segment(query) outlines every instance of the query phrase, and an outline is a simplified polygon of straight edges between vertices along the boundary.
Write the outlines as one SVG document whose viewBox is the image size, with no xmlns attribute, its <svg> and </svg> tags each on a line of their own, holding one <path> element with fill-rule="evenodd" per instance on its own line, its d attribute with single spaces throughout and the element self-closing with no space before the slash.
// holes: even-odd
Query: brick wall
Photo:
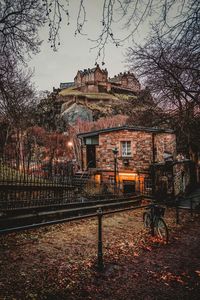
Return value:
<svg viewBox="0 0 200 300">
<path fill-rule="evenodd" d="M 175 134 L 162 133 L 160 134 L 156 134 L 155 137 L 155 143 L 157 155 L 156 156 L 156 161 L 159 162 L 164 162 L 164 152 L 167 152 L 172 154 L 174 159 L 176 158 L 176 138 Z"/>
<path fill-rule="evenodd" d="M 119 149 L 118 158 L 118 166 L 119 170 L 123 170 L 126 171 L 131 170 L 134 172 L 141 170 L 149 169 L 148 168 L 152 160 L 152 138 L 151 133 L 140 132 L 128 131 L 114 131 L 116 132 L 105 133 L 100 135 L 99 140 L 99 145 L 96 149 L 96 157 L 97 167 L 106 170 L 112 170 L 113 168 L 114 158 L 112 150 L 115 146 Z M 131 147 L 132 155 L 128 160 L 129 164 L 127 165 L 124 164 L 124 159 L 122 158 L 121 147 L 121 141 L 131 141 Z"/>
<path fill-rule="evenodd" d="M 174 194 L 175 196 L 180 194 L 181 192 L 185 192 L 191 181 L 190 175 L 191 177 L 190 171 L 190 167 L 188 162 L 187 164 L 184 160 L 183 162 L 178 163 L 173 166 L 173 174 L 175 175 L 174 178 Z"/>
<path fill-rule="evenodd" d="M 123 130 L 119 131 L 116 131 L 99 134 L 99 145 L 96 146 L 96 168 L 105 171 L 109 172 L 109 171 L 113 172 L 114 166 L 114 161 L 113 148 L 117 147 L 119 151 L 117 158 L 118 166 L 118 171 L 128 173 L 126 172 L 137 173 L 139 172 L 144 173 L 149 171 L 149 168 L 153 161 L 153 148 L 152 133 L 148 132 L 134 131 Z M 171 152 L 174 156 L 176 152 L 176 140 L 174 134 L 163 133 L 161 134 L 155 134 L 155 138 L 154 143 L 157 150 L 157 154 L 156 161 L 161 163 L 164 159 L 163 155 L 165 151 Z M 121 146 L 121 141 L 131 141 L 131 157 L 122 157 Z M 86 167 L 87 164 L 86 159 L 86 147 L 84 147 L 83 150 L 84 166 Z"/>
</svg>

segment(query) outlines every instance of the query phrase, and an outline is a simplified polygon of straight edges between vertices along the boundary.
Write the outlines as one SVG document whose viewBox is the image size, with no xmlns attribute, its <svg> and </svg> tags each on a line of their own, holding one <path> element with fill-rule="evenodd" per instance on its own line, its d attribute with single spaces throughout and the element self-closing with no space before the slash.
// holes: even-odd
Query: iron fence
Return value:
<svg viewBox="0 0 200 300">
<path fill-rule="evenodd" d="M 76 197 L 76 187 L 73 186 L 73 166 L 72 162 L 59 162 L 43 163 L 34 161 L 30 161 L 28 165 L 25 162 L 21 165 L 16 163 L 16 160 L 12 157 L 4 156 L 0 158 L 0 211 L 25 207 L 32 207 L 44 205 L 62 204 L 75 201 Z"/>
<path fill-rule="evenodd" d="M 17 164 L 14 158 L 4 156 L 0 158 L 0 184 L 14 185 L 13 184 L 21 185 L 19 184 L 31 186 L 39 185 L 44 186 L 44 185 L 48 186 L 53 185 L 53 186 L 58 185 L 62 185 L 71 184 L 73 173 L 73 165 L 71 161 L 65 162 L 53 161 L 55 162 L 44 162 L 32 161 L 26 164 L 26 163 L 21 164 Z"/>
<path fill-rule="evenodd" d="M 31 161 L 28 163 L 25 162 L 21 165 L 16 162 L 16 158 L 5 156 L 0 158 L 0 212 L 8 210 L 24 208 L 31 208 L 43 206 L 47 206 L 48 207 L 59 204 L 65 204 L 75 202 L 87 202 L 112 198 L 118 198 L 123 196 L 144 195 L 150 195 L 152 191 L 151 183 L 151 179 L 147 178 L 142 180 L 138 177 L 133 181 L 135 190 L 135 192 L 132 191 L 124 193 L 123 183 L 118 183 L 117 188 L 115 188 L 113 181 L 105 182 L 99 182 L 90 179 L 90 176 L 86 174 L 78 176 L 75 173 L 74 164 L 70 161 L 66 162 L 62 161 L 46 162 L 41 162 Z"/>
</svg>

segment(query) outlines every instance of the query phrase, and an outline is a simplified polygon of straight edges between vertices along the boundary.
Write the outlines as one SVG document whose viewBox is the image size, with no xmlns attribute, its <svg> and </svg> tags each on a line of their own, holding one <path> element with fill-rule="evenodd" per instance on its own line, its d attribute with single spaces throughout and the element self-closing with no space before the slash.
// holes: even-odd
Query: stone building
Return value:
<svg viewBox="0 0 200 300">
<path fill-rule="evenodd" d="M 180 160 L 171 160 L 163 162 L 158 162 L 153 165 L 154 169 L 155 179 L 154 177 L 155 185 L 154 195 L 159 199 L 163 198 L 163 196 L 172 198 L 183 194 L 189 191 L 192 186 L 195 186 L 196 183 L 195 168 L 194 162 L 188 159 L 184 159 Z"/>
<path fill-rule="evenodd" d="M 77 74 L 74 79 L 74 83 L 76 87 L 81 88 L 79 89 L 83 92 L 99 92 L 98 84 L 99 85 L 105 86 L 105 89 L 107 89 L 108 75 L 107 69 L 101 69 L 97 63 L 97 66 L 94 68 L 90 69 L 90 68 L 78 71 Z"/>
<path fill-rule="evenodd" d="M 111 86 L 114 91 L 114 89 L 116 90 L 120 89 L 129 90 L 137 92 L 141 89 L 141 87 L 140 83 L 133 73 L 128 72 L 124 72 L 114 76 L 113 78 L 109 78 L 109 82 L 111 83 Z"/>
<path fill-rule="evenodd" d="M 116 181 L 121 192 L 127 193 L 136 191 L 142 187 L 144 188 L 150 177 L 150 171 L 152 164 L 165 162 L 166 156 L 170 159 L 175 159 L 176 155 L 176 138 L 173 131 L 155 128 L 153 128 L 122 126 L 122 127 L 109 128 L 91 132 L 83 133 L 78 135 L 82 142 L 82 169 L 89 169 L 92 173 L 96 181 L 103 182 L 111 182 Z M 114 156 L 113 149 L 116 148 L 117 152 Z"/>
<path fill-rule="evenodd" d="M 89 92 L 97 93 L 100 92 L 111 92 L 109 91 L 126 93 L 129 92 L 136 93 L 141 90 L 141 86 L 138 80 L 133 73 L 127 72 L 121 73 L 117 75 L 112 78 L 108 78 L 108 73 L 107 69 L 101 69 L 98 64 L 95 68 L 89 69 L 79 70 L 76 75 L 74 79 L 74 86 L 80 90 L 81 91 L 86 93 Z"/>
</svg>

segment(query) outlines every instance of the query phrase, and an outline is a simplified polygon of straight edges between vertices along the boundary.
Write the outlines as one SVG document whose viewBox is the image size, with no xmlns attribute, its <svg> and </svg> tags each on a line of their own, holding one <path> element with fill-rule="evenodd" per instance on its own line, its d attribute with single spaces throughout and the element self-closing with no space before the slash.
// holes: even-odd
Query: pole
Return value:
<svg viewBox="0 0 200 300">
<path fill-rule="evenodd" d="M 193 199 L 190 199 L 190 209 L 191 217 L 193 217 Z"/>
<path fill-rule="evenodd" d="M 102 210 L 100 207 L 97 211 L 98 219 L 98 270 L 101 271 L 102 271 L 104 267 L 103 262 L 103 258 L 102 241 L 102 217 L 103 213 L 102 215 Z"/>
<path fill-rule="evenodd" d="M 179 219 L 179 199 L 177 199 L 175 200 L 176 212 L 176 224 L 180 224 Z"/>
<path fill-rule="evenodd" d="M 117 159 L 115 155 L 114 160 L 114 193 L 116 196 L 117 192 Z"/>
<path fill-rule="evenodd" d="M 81 170 L 83 171 L 84 170 L 84 166 L 83 153 L 83 142 L 81 138 Z"/>
<path fill-rule="evenodd" d="M 118 150 L 116 146 L 112 151 L 113 151 L 114 157 L 114 193 L 116 196 L 117 192 L 117 158 Z"/>
<path fill-rule="evenodd" d="M 155 183 L 156 185 L 155 178 L 155 164 L 154 166 L 155 162 L 156 155 L 155 150 L 155 136 L 153 132 L 152 134 L 152 167 L 151 171 L 152 185 L 152 196 L 155 197 L 155 189 L 156 191 Z"/>
</svg>

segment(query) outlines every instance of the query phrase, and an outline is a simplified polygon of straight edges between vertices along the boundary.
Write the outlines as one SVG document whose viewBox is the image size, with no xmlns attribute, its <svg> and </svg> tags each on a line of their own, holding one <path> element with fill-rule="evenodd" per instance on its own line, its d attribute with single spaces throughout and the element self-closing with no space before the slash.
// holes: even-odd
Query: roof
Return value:
<svg viewBox="0 0 200 300">
<path fill-rule="evenodd" d="M 151 132 L 154 133 L 174 133 L 174 131 L 170 129 L 163 129 L 155 127 L 148 127 L 134 126 L 130 126 L 126 125 L 124 126 L 114 127 L 110 128 L 102 129 L 94 131 L 87 132 L 78 134 L 77 136 L 80 138 L 88 137 L 93 136 L 100 135 L 98 134 L 104 133 L 116 131 L 126 130 L 131 131 Z"/>
<path fill-rule="evenodd" d="M 170 160 L 154 163 L 152 164 L 156 167 L 166 167 L 166 165 L 168 162 L 170 166 L 173 166 L 177 164 L 184 164 L 182 163 L 187 164 L 189 164 L 193 161 L 189 159 L 184 159 L 182 160 Z"/>
<path fill-rule="evenodd" d="M 78 70 L 77 75 L 79 72 L 81 76 L 83 76 L 87 74 L 93 73 L 98 69 L 101 71 L 99 72 L 106 73 L 107 73 L 107 69 L 101 69 L 98 64 L 95 66 L 96 67 L 89 69 L 91 68 L 80 70 Z M 76 74 L 75 79 L 77 76 Z"/>
<path fill-rule="evenodd" d="M 130 77 L 134 78 L 135 81 L 139 82 L 137 78 L 135 77 L 134 73 L 126 72 L 122 73 L 123 72 L 119 73 L 120 74 L 114 76 L 113 78 L 109 78 L 109 82 L 117 82 L 121 80 L 122 80 L 123 77 Z"/>
<path fill-rule="evenodd" d="M 74 82 L 63 82 L 65 83 L 60 83 L 60 89 L 63 89 L 68 88 L 74 86 Z"/>
</svg>

